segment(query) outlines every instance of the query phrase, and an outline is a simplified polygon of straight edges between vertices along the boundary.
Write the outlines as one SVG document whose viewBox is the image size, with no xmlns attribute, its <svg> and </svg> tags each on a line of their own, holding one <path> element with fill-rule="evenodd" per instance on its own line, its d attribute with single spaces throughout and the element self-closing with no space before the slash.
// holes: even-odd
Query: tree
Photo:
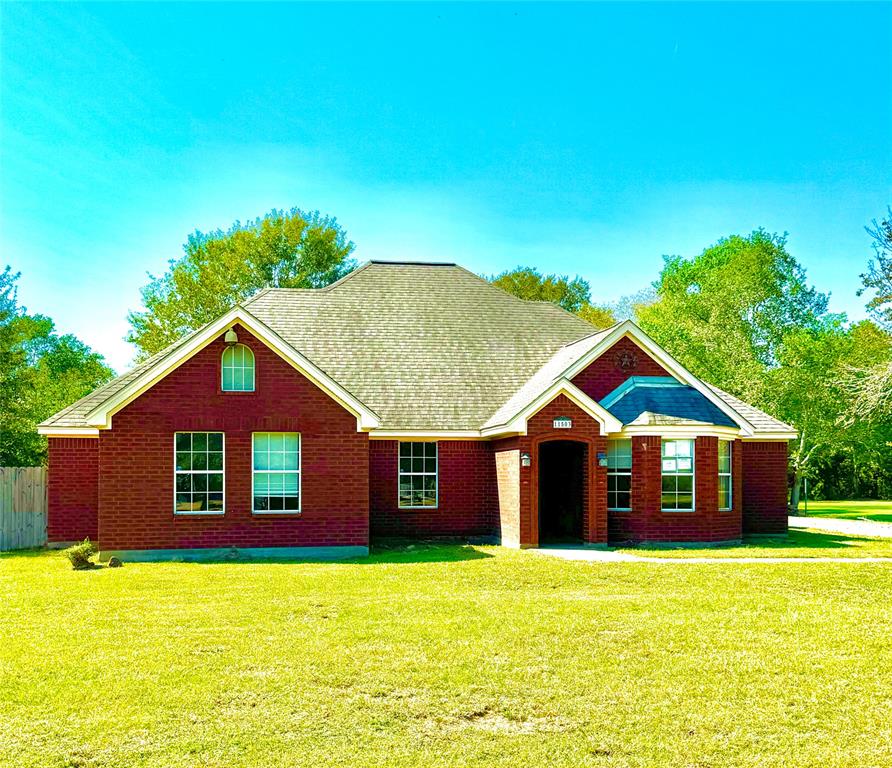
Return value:
<svg viewBox="0 0 892 768">
<path fill-rule="evenodd" d="M 528 267 L 519 267 L 489 278 L 490 282 L 517 297 L 528 301 L 546 301 L 554 303 L 566 310 L 578 315 L 598 328 L 605 328 L 613 325 L 616 321 L 610 309 L 592 304 L 590 298 L 590 288 L 588 282 L 578 276 L 572 279 L 568 277 L 554 274 L 544 275 L 534 268 Z"/>
<path fill-rule="evenodd" d="M 799 443 L 791 450 L 795 508 L 800 480 L 811 462 L 842 439 L 837 422 L 843 403 L 837 380 L 840 361 L 852 361 L 853 342 L 843 316 L 827 312 L 828 297 L 807 285 L 804 270 L 786 250 L 786 237 L 758 230 L 747 236 L 734 236 L 721 240 L 693 259 L 668 256 L 656 286 L 656 302 L 636 308 L 640 325 L 693 373 L 791 423 L 800 433 Z"/>
<path fill-rule="evenodd" d="M 866 229 L 873 239 L 873 247 L 876 259 L 868 261 L 868 271 L 860 276 L 863 286 L 858 292 L 859 297 L 867 291 L 875 291 L 875 295 L 867 302 L 867 307 L 885 327 L 892 329 L 892 208 L 888 208 L 886 218 L 879 222 L 875 220 Z"/>
<path fill-rule="evenodd" d="M 226 232 L 219 230 L 205 234 L 197 231 L 188 238 L 181 258 L 169 261 L 169 270 L 160 277 L 149 275 L 150 281 L 141 291 L 144 310 L 128 313 L 131 328 L 126 339 L 136 345 L 138 359 L 143 359 L 165 348 L 183 336 L 220 316 L 233 306 L 264 287 L 307 288 L 323 287 L 344 276 L 356 266 L 350 256 L 354 247 L 335 219 L 295 209 L 288 211 L 273 210 L 265 216 L 247 224 L 236 223 Z"/>
<path fill-rule="evenodd" d="M 18 305 L 16 283 L 20 275 L 7 266 L 0 276 L 0 466 L 29 466 L 44 463 L 46 456 L 46 439 L 36 433 L 37 424 L 94 389 L 115 375 L 100 356 L 72 335 L 58 335 L 51 319 L 42 315 L 29 315 L 24 307 Z"/>
</svg>

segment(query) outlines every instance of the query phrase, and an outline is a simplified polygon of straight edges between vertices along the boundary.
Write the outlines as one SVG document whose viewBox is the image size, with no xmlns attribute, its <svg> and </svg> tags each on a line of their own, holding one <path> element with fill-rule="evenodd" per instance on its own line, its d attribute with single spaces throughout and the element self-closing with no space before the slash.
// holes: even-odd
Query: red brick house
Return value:
<svg viewBox="0 0 892 768">
<path fill-rule="evenodd" d="M 516 548 L 554 541 L 729 542 L 747 533 L 785 533 L 787 446 L 793 429 L 693 376 L 629 320 L 600 331 L 552 304 L 519 300 L 456 265 L 371 262 L 334 284 L 319 290 L 267 289 L 44 422 L 38 429 L 49 438 L 49 537 L 52 543 L 93 538 L 106 555 L 122 551 L 130 559 L 207 554 L 230 546 L 259 553 L 328 556 L 363 554 L 374 536 L 489 537 Z"/>
</svg>

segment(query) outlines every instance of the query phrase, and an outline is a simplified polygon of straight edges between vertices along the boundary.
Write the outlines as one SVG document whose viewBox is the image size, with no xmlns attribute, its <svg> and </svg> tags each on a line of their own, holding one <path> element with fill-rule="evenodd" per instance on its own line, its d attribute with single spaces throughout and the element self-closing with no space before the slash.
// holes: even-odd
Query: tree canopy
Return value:
<svg viewBox="0 0 892 768">
<path fill-rule="evenodd" d="M 888 208 L 886 217 L 878 222 L 874 220 L 867 230 L 872 237 L 875 259 L 869 260 L 867 272 L 861 275 L 863 288 L 859 290 L 859 296 L 868 291 L 874 293 L 867 303 L 867 307 L 881 323 L 892 330 L 892 208 Z"/>
<path fill-rule="evenodd" d="M 103 362 L 103 358 L 72 335 L 58 335 L 51 319 L 40 314 L 31 315 L 18 303 L 16 283 L 20 275 L 7 266 L 0 275 L 0 466 L 29 466 L 44 463 L 46 456 L 46 439 L 36 433 L 37 424 L 113 377 L 113 371 Z"/>
<path fill-rule="evenodd" d="M 597 328 L 605 328 L 615 323 L 616 319 L 609 308 L 592 304 L 589 283 L 578 276 L 571 280 L 568 276 L 552 274 L 544 275 L 534 268 L 528 267 L 519 267 L 488 278 L 493 284 L 519 298 L 532 301 L 548 301 L 556 304 L 566 310 L 578 315 Z"/>
<path fill-rule="evenodd" d="M 233 306 L 264 287 L 317 288 L 330 284 L 352 270 L 356 263 L 349 257 L 355 247 L 334 218 L 294 209 L 288 211 L 274 210 L 265 216 L 244 224 L 237 222 L 227 230 L 192 234 L 185 243 L 183 256 L 169 262 L 169 270 L 160 277 L 149 275 L 150 281 L 141 291 L 144 310 L 129 312 L 130 331 L 126 339 L 138 348 L 137 358 L 142 359 L 163 349 L 183 336 L 222 315 Z"/>
</svg>

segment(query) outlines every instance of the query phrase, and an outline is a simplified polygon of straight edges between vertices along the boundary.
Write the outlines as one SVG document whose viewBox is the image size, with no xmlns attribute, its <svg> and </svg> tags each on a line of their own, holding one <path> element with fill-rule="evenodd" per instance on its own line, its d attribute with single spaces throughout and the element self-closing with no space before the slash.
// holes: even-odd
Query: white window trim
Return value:
<svg viewBox="0 0 892 768">
<path fill-rule="evenodd" d="M 608 465 L 607 472 L 608 479 L 607 482 L 607 496 L 609 501 L 610 496 L 609 487 L 609 477 L 612 475 L 628 475 L 630 478 L 630 502 L 631 500 L 631 479 L 633 468 L 633 466 L 623 470 L 611 469 Z M 632 512 L 632 506 L 626 507 L 610 507 L 608 502 L 607 511 L 624 512 Z M 629 440 L 631 448 L 632 442 L 630 438 L 610 438 L 613 440 Z"/>
<path fill-rule="evenodd" d="M 733 510 L 734 491 L 733 484 L 733 467 L 734 455 L 733 440 L 719 440 L 719 444 L 724 443 L 728 443 L 729 459 L 729 467 L 728 472 L 722 472 L 719 467 L 718 478 L 728 477 L 729 481 L 729 490 L 730 504 L 726 506 L 719 506 L 719 511 L 726 512 Z"/>
<path fill-rule="evenodd" d="M 173 487 L 173 509 L 175 515 L 184 516 L 224 516 L 226 509 L 226 443 L 225 432 L 218 430 L 179 430 L 174 432 L 173 451 L 174 480 Z M 223 506 L 220 511 L 201 510 L 195 511 L 187 511 L 177 510 L 176 495 L 177 497 L 176 478 L 179 474 L 217 474 L 219 470 L 178 470 L 176 460 L 176 438 L 178 434 L 221 434 L 222 440 L 222 460 L 223 468 L 220 472 L 223 477 L 222 487 Z"/>
<path fill-rule="evenodd" d="M 661 439 L 660 465 L 661 491 L 661 513 L 667 513 L 691 514 L 696 511 L 696 438 L 679 438 L 673 437 Z M 692 468 L 691 476 L 692 480 L 692 505 L 690 509 L 670 509 L 662 508 L 662 479 L 664 475 L 662 468 L 662 461 L 663 457 L 662 448 L 662 443 L 667 440 L 675 441 L 680 440 L 689 440 L 692 446 L 691 450 Z M 679 476 L 678 473 L 674 473 L 670 476 Z"/>
<path fill-rule="evenodd" d="M 398 441 L 397 448 L 397 505 L 398 509 L 418 509 L 431 510 L 438 509 L 439 505 L 439 446 L 437 441 L 411 440 Z M 399 465 L 400 457 L 400 445 L 406 443 L 415 443 L 420 442 L 433 443 L 436 449 L 434 479 L 435 477 L 435 499 L 436 503 L 433 505 L 402 505 L 400 502 L 400 479 L 402 475 L 419 476 L 430 476 L 430 472 L 402 472 Z"/>
<path fill-rule="evenodd" d="M 299 516 L 302 511 L 303 496 L 302 491 L 302 459 L 303 451 L 302 436 L 300 432 L 287 432 L 261 431 L 251 433 L 251 493 L 250 504 L 252 515 L 266 516 L 271 515 L 278 516 L 282 515 L 291 516 Z M 298 510 L 254 510 L 254 485 L 255 473 L 259 471 L 269 474 L 283 474 L 292 473 L 296 470 L 256 470 L 254 466 L 254 438 L 255 434 L 297 434 L 298 440 L 298 466 L 297 470 L 298 480 Z"/>
<path fill-rule="evenodd" d="M 221 354 L 220 381 L 221 391 L 227 393 L 234 393 L 255 392 L 256 388 L 256 357 L 252 349 L 243 343 L 239 343 L 230 347 L 226 346 Z M 240 346 L 249 352 L 251 356 L 253 376 L 253 383 L 251 389 L 226 389 L 224 385 L 224 373 L 225 365 L 224 358 L 228 350 Z M 246 370 L 245 366 L 241 366 L 239 370 Z M 242 381 L 244 381 L 244 372 L 242 375 Z"/>
</svg>

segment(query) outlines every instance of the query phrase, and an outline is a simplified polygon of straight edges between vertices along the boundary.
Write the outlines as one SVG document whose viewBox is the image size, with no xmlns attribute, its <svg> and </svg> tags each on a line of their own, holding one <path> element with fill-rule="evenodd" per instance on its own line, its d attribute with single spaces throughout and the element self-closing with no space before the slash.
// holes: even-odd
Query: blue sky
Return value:
<svg viewBox="0 0 892 768">
<path fill-rule="evenodd" d="M 863 225 L 884 213 L 892 195 L 892 5 L 777 4 L 439 5 L 20 5 L 0 5 L 0 259 L 22 272 L 20 298 L 104 354 L 118 371 L 127 367 L 133 351 L 124 341 L 127 309 L 136 308 L 146 272 L 161 273 L 193 229 L 208 230 L 293 205 L 336 215 L 357 245 L 356 258 L 447 259 L 488 274 L 520 264 L 586 277 L 597 301 L 635 292 L 657 277 L 664 253 L 692 256 L 722 236 L 763 227 L 790 233 L 789 246 L 820 290 L 832 291 L 832 308 L 863 318 L 863 300 L 854 295 L 871 249 Z"/>
</svg>

